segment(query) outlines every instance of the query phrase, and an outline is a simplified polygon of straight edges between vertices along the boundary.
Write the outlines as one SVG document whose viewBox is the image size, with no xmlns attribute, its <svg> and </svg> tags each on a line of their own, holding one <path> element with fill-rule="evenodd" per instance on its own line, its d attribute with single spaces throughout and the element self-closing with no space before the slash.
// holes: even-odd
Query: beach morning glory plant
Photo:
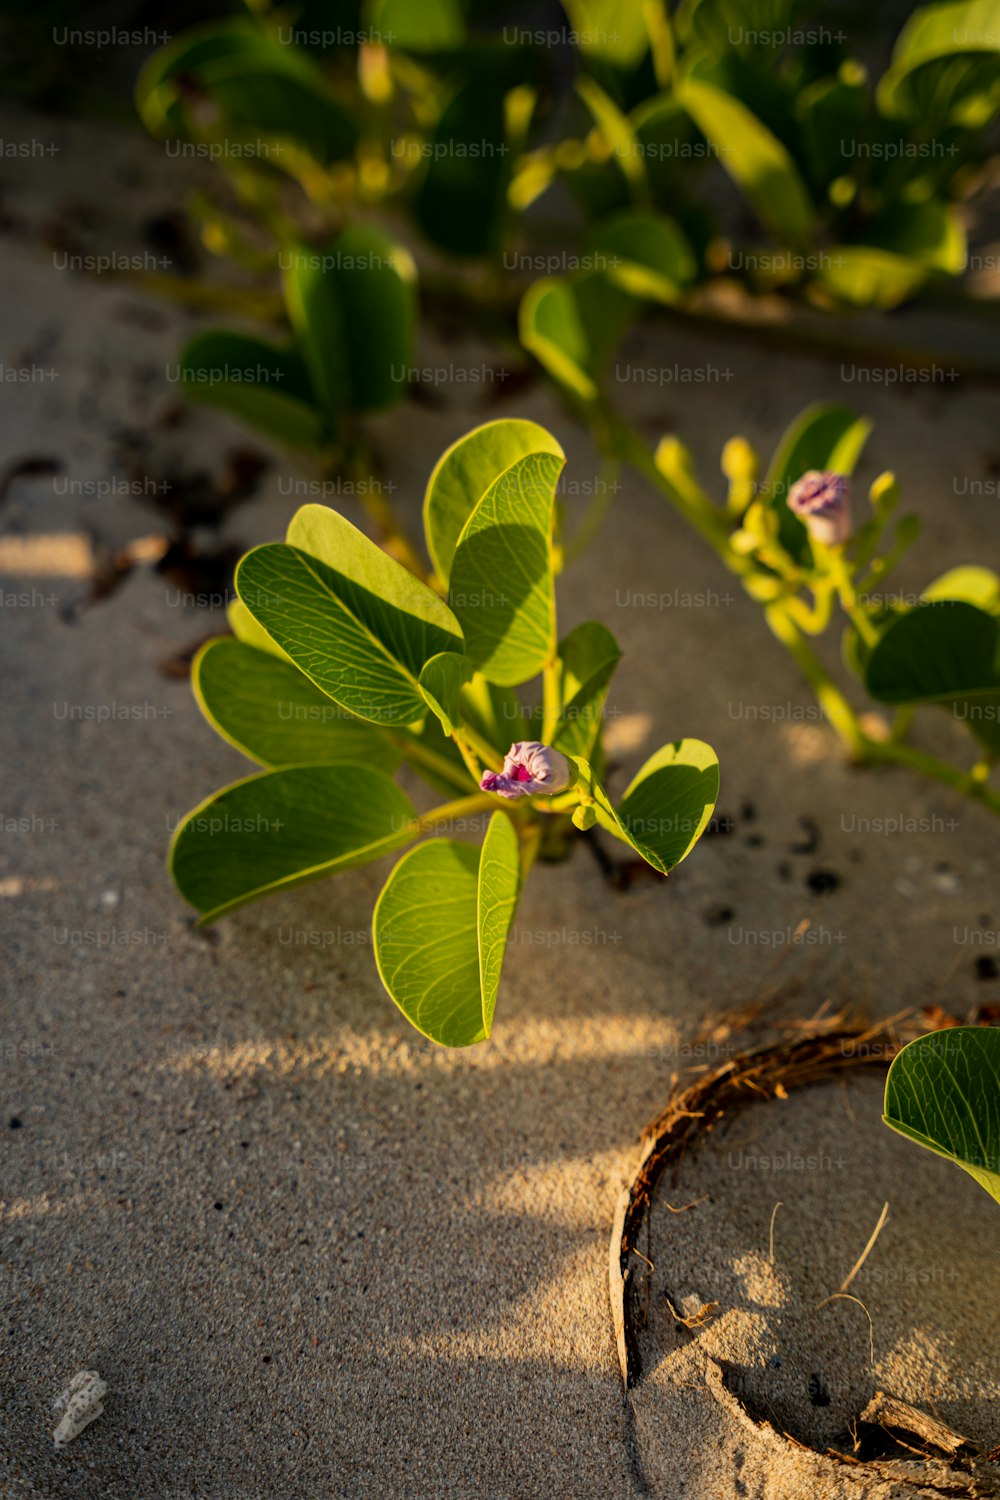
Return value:
<svg viewBox="0 0 1000 1500">
<path fill-rule="evenodd" d="M 719 789 L 718 758 L 700 739 L 676 739 L 649 756 L 616 803 L 607 791 L 602 730 L 606 697 L 620 652 L 612 634 L 599 622 L 585 622 L 559 637 L 554 583 L 561 563 L 555 495 L 565 456 L 551 434 L 530 421 L 506 420 L 476 428 L 448 449 L 431 475 L 423 511 L 431 569 L 418 578 L 332 508 L 308 504 L 293 515 L 285 541 L 256 547 L 238 564 L 230 634 L 202 646 L 192 670 L 196 700 L 217 732 L 262 769 L 215 793 L 180 822 L 168 856 L 175 883 L 206 924 L 260 898 L 403 851 L 375 902 L 373 952 L 384 987 L 406 1017 L 426 1038 L 451 1047 L 481 1042 L 491 1033 L 505 950 L 525 881 L 537 858 L 563 858 L 575 829 L 599 828 L 664 876 L 690 852 L 712 817 Z M 399 773 L 416 773 L 446 801 L 418 809 Z M 538 707 L 518 690 L 540 676 Z M 479 843 L 448 836 L 453 828 L 483 833 Z"/>
</svg>

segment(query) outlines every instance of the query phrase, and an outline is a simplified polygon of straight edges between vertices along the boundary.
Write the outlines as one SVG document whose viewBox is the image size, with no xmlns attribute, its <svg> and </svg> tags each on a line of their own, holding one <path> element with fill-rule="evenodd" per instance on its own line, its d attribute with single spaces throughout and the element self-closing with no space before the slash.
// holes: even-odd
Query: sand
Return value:
<svg viewBox="0 0 1000 1500">
<path fill-rule="evenodd" d="M 612 1212 L 643 1124 L 661 1108 L 675 1073 L 736 1043 L 695 1040 L 706 1017 L 761 994 L 775 1017 L 851 1000 L 884 1015 L 910 1003 L 965 1007 L 1000 994 L 988 966 L 998 939 L 996 824 L 985 814 L 900 772 L 866 775 L 848 769 L 792 668 L 749 604 L 658 499 L 627 474 L 601 541 L 562 581 L 561 624 L 602 617 L 627 653 L 611 699 L 617 792 L 650 749 L 676 734 L 702 735 L 719 749 L 729 833 L 706 842 L 671 880 L 613 893 L 586 855 L 534 872 L 507 961 L 493 1041 L 469 1052 L 444 1054 L 409 1030 L 381 989 L 365 935 L 385 867 L 286 895 L 196 935 L 162 868 L 171 826 L 205 794 L 248 769 L 203 723 L 185 682 L 162 666 L 223 623 L 146 563 L 103 598 L 88 603 L 88 560 L 165 529 L 153 496 L 61 490 L 40 472 L 13 479 L 0 509 L 5 674 L 0 912 L 4 936 L 0 1252 L 0 1492 L 49 1500 L 269 1500 L 273 1497 L 633 1497 L 635 1447 L 615 1355 L 605 1275 Z M 121 478 L 121 444 L 140 441 L 150 474 L 223 471 L 232 448 L 261 445 L 236 424 L 203 408 L 176 422 L 177 390 L 165 374 L 199 320 L 120 282 L 55 269 L 50 223 L 71 220 L 83 245 L 140 251 L 143 220 L 173 206 L 187 171 L 137 135 L 58 125 L 62 151 L 48 162 L 5 160 L 4 363 L 33 362 L 57 375 L 6 389 L 0 413 L 3 463 L 53 457 L 80 482 Z M 960 489 L 991 474 L 994 393 L 967 381 L 903 393 L 850 382 L 836 362 L 651 325 L 630 352 L 645 365 L 731 368 L 725 383 L 625 388 L 650 437 L 677 424 L 709 479 L 733 430 L 769 445 L 807 400 L 858 401 L 878 421 L 862 480 L 893 463 L 927 530 L 899 582 L 912 589 L 951 563 L 990 557 L 996 497 Z M 553 426 L 581 482 L 597 474 L 589 446 L 542 384 L 493 403 L 480 387 L 452 385 L 433 410 L 411 404 L 373 424 L 405 520 L 416 529 L 425 477 L 446 443 L 486 416 L 523 414 Z M 663 1493 L 732 1494 L 730 1478 L 692 1490 L 691 1473 L 713 1474 L 718 1439 L 703 1427 L 703 1369 L 672 1383 L 653 1468 Z M 291 509 L 289 460 L 269 449 L 270 466 L 251 497 L 195 536 L 215 548 L 280 537 Z M 109 1386 L 104 1414 L 58 1453 L 51 1402 L 82 1369 L 96 1369 Z M 421 364 L 498 362 L 459 332 L 448 344 L 428 335 Z M 760 1494 L 769 1463 L 744 1445 L 743 1494 Z M 48 137 L 47 121 L 19 115 L 3 121 L 8 139 Z M 958 754 L 964 743 L 941 715 L 922 742 Z M 785 1189 L 778 1244 L 801 1222 Z M 873 831 L 901 811 L 919 821 L 910 832 Z M 813 939 L 788 941 L 805 917 Z"/>
</svg>

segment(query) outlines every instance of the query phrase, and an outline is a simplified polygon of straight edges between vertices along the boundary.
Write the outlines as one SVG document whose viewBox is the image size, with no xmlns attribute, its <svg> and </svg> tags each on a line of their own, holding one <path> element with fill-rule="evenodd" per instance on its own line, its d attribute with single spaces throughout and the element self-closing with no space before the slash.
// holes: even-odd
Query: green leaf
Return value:
<svg viewBox="0 0 1000 1500">
<path fill-rule="evenodd" d="M 1000 609 L 1000 578 L 992 569 L 968 564 L 948 570 L 924 590 L 921 597 L 926 603 L 944 599 L 959 599 L 995 615 Z"/>
<path fill-rule="evenodd" d="M 867 657 L 865 687 L 876 700 L 893 705 L 916 704 L 938 704 L 949 709 L 994 754 L 1000 753 L 1000 619 L 961 599 L 941 598 L 920 604 L 891 623 Z"/>
<path fill-rule="evenodd" d="M 615 284 L 634 297 L 669 305 L 676 302 L 697 277 L 697 262 L 689 242 L 675 223 L 669 218 L 646 213 L 625 212 L 614 216 L 601 225 L 589 242 L 588 252 L 596 270 L 602 272 Z"/>
<path fill-rule="evenodd" d="M 350 762 L 373 767 L 391 775 L 399 764 L 400 754 L 388 737 L 372 726 L 353 717 L 321 691 L 291 663 L 228 636 L 205 643 L 192 664 L 192 688 L 205 717 L 222 737 L 251 759 L 266 766 Z"/>
<path fill-rule="evenodd" d="M 418 226 L 436 246 L 458 256 L 480 256 L 499 248 L 508 216 L 507 192 L 514 154 L 507 142 L 503 82 L 477 78 L 463 84 L 446 105 L 430 137 L 421 147 L 427 154 L 427 165 L 413 205 Z"/>
<path fill-rule="evenodd" d="M 588 403 L 598 399 L 598 381 L 605 364 L 637 312 L 635 300 L 598 271 L 572 279 L 543 278 L 533 284 L 523 298 L 519 315 L 520 341 L 560 383 Z"/>
<path fill-rule="evenodd" d="M 456 0 L 376 0 L 365 7 L 365 29 L 395 48 L 418 53 L 450 49 L 459 46 L 465 38 L 465 24 L 461 7 Z"/>
<path fill-rule="evenodd" d="M 475 669 L 468 657 L 452 652 L 444 652 L 432 657 L 422 669 L 419 681 L 421 691 L 427 703 L 440 721 L 445 735 L 451 735 L 461 724 L 460 690 L 473 676 Z"/>
<path fill-rule="evenodd" d="M 157 136 L 187 131 L 197 137 L 205 134 L 210 146 L 220 128 L 225 137 L 222 146 L 230 148 L 241 136 L 267 143 L 286 141 L 304 147 L 323 165 L 352 156 L 359 130 L 350 113 L 336 101 L 320 69 L 298 48 L 285 45 L 250 19 L 239 18 L 191 28 L 154 54 L 140 72 L 136 90 L 137 107 L 148 129 Z M 280 168 L 284 165 L 281 151 L 261 149 L 246 158 Z M 206 97 L 214 103 L 223 118 L 207 128 L 201 125 Z"/>
<path fill-rule="evenodd" d="M 551 743 L 563 753 L 590 759 L 599 735 L 608 686 L 622 653 L 612 634 L 600 623 L 586 622 L 572 631 L 559 646 L 560 695 L 563 708 Z"/>
<path fill-rule="evenodd" d="M 872 428 L 871 422 L 842 407 L 820 403 L 806 408 L 783 434 L 761 488 L 761 498 L 775 506 L 779 517 L 781 543 L 793 557 L 800 561 L 808 554 L 807 532 L 802 522 L 789 510 L 787 502 L 789 491 L 796 481 L 808 470 L 833 471 L 850 476 Z"/>
<path fill-rule="evenodd" d="M 864 229 L 865 243 L 842 246 L 822 257 L 819 280 L 836 296 L 857 306 L 895 307 L 914 293 L 933 271 L 956 276 L 964 269 L 967 253 L 965 232 L 955 208 L 943 202 L 934 200 L 912 204 L 895 202 Z"/>
<path fill-rule="evenodd" d="M 468 684 L 464 685 L 460 693 L 460 705 L 465 722 L 499 752 L 504 755 L 513 742 L 530 737 L 525 730 L 525 716 L 524 709 L 514 688 L 491 683 L 477 672 Z"/>
<path fill-rule="evenodd" d="M 258 623 L 242 601 L 237 597 L 227 604 L 227 620 L 232 631 L 237 640 L 258 650 L 268 652 L 284 662 L 290 660 L 277 644 Z"/>
<path fill-rule="evenodd" d="M 814 210 L 795 163 L 781 142 L 738 100 L 710 84 L 690 77 L 678 81 L 674 95 L 718 153 L 721 165 L 748 197 L 761 223 L 782 243 L 805 246 L 813 240 Z"/>
<path fill-rule="evenodd" d="M 328 434 L 322 413 L 317 409 L 306 365 L 294 349 L 279 349 L 253 337 L 216 330 L 199 335 L 184 348 L 180 364 L 180 377 L 186 396 L 229 412 L 292 447 L 314 449 L 321 446 Z"/>
<path fill-rule="evenodd" d="M 926 265 L 884 249 L 862 245 L 840 245 L 824 256 L 817 279 L 838 300 L 852 306 L 887 310 L 898 306 L 912 297 L 927 280 L 930 273 Z"/>
<path fill-rule="evenodd" d="M 980 80 L 980 88 L 971 95 L 964 89 L 947 92 L 935 87 L 942 79 L 941 65 L 955 58 L 980 54 L 992 61 L 1000 49 L 1000 26 L 996 0 L 960 0 L 956 3 L 930 5 L 915 11 L 904 26 L 893 50 L 891 65 L 878 84 L 877 101 L 881 112 L 890 116 L 926 121 L 927 88 L 922 86 L 924 73 L 933 75 L 925 81 L 931 85 L 941 117 L 932 124 L 954 119 L 973 127 L 986 124 L 995 110 L 996 73 L 991 69 Z"/>
<path fill-rule="evenodd" d="M 373 942 L 379 972 L 386 989 L 405 1016 L 424 1036 L 444 1046 L 459 1047 L 479 1042 L 490 1036 L 505 945 L 521 887 L 517 836 L 507 815 L 499 812 L 492 816 L 482 849 L 453 840 L 435 838 L 419 846 L 398 862 L 378 899 L 373 920 Z"/>
<path fill-rule="evenodd" d="M 490 487 L 466 523 L 454 555 L 448 599 L 465 635 L 465 653 L 489 681 L 512 687 L 538 674 L 555 649 L 555 606 L 552 543 L 555 489 L 564 461 L 552 453 L 531 453 L 513 463 Z"/>
<path fill-rule="evenodd" d="M 633 69 L 642 59 L 650 46 L 643 6 L 623 6 L 620 0 L 564 0 L 564 6 L 581 52 L 589 58 L 600 60 L 622 70 Z"/>
<path fill-rule="evenodd" d="M 267 771 L 238 782 L 211 796 L 186 816 L 173 837 L 169 857 L 170 870 L 181 894 L 200 912 L 202 923 L 210 922 L 262 896 L 322 878 L 337 871 L 370 862 L 412 840 L 417 833 L 414 808 L 404 793 L 380 771 L 359 765 L 304 765 Z"/>
<path fill-rule="evenodd" d="M 236 590 L 251 614 L 301 671 L 325 693 L 360 718 L 384 725 L 420 723 L 427 710 L 417 679 L 427 659 L 441 651 L 461 651 L 463 643 L 459 624 L 445 603 L 336 512 L 319 505 L 307 505 L 295 514 L 288 531 L 289 544 L 264 544 L 244 557 L 236 569 Z"/>
<path fill-rule="evenodd" d="M 488 423 L 473 429 L 449 447 L 438 461 L 430 477 L 424 500 L 424 523 L 428 549 L 439 577 L 447 584 L 454 553 L 461 533 L 474 509 L 490 487 L 514 462 L 532 452 L 548 452 L 564 460 L 563 450 L 550 433 L 536 423 L 518 419 L 506 419 Z"/>
<path fill-rule="evenodd" d="M 650 866 L 665 875 L 688 855 L 709 823 L 719 794 L 719 770 L 717 757 L 711 747 L 697 739 L 685 739 L 662 746 L 642 767 L 626 791 L 617 811 L 598 782 L 592 782 L 599 823 L 608 831 L 631 846 Z M 592 779 L 592 772 L 585 762 L 579 762 L 585 780 Z"/>
<path fill-rule="evenodd" d="M 883 1122 L 903 1136 L 954 1162 L 973 1177 L 996 1201 L 1000 1202 L 1000 1030 L 990 1027 L 950 1027 L 917 1038 L 901 1049 L 890 1066 L 886 1083 Z"/>
<path fill-rule="evenodd" d="M 291 260 L 284 272 L 284 292 L 291 322 L 301 342 L 318 398 L 330 413 L 345 407 L 359 411 L 379 410 L 399 399 L 406 389 L 412 364 L 417 315 L 415 266 L 408 252 L 384 233 L 368 226 L 354 225 L 321 248 L 300 246 L 287 252 Z"/>
<path fill-rule="evenodd" d="M 634 200 L 641 203 L 647 201 L 649 188 L 645 166 L 645 155 L 639 146 L 632 122 L 592 77 L 584 74 L 577 79 L 576 89 L 594 119 L 596 129 L 628 184 Z"/>
</svg>

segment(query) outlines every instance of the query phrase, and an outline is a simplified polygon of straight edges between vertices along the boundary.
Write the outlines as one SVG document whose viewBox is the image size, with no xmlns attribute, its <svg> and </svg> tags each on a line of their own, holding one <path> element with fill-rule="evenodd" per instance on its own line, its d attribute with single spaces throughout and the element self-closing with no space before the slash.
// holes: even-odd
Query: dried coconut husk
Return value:
<svg viewBox="0 0 1000 1500">
<path fill-rule="evenodd" d="M 722 1122 L 750 1104 L 786 1099 L 791 1092 L 846 1074 L 884 1073 L 904 1043 L 927 1031 L 962 1024 L 995 1024 L 992 1007 L 963 1020 L 937 1007 L 933 1012 L 907 1012 L 874 1025 L 843 1013 L 813 1024 L 791 1023 L 778 1043 L 732 1056 L 683 1087 L 677 1085 L 667 1105 L 642 1132 L 637 1170 L 620 1197 L 612 1228 L 609 1269 L 612 1316 L 626 1398 L 644 1379 L 638 1331 L 645 1325 L 651 1264 L 639 1247 L 656 1188 L 667 1171 L 676 1176 L 683 1161 Z M 821 1450 L 810 1448 L 750 1407 L 742 1392 L 733 1389 L 725 1362 L 706 1359 L 706 1388 L 730 1417 L 768 1447 L 792 1445 L 820 1463 L 839 1468 L 845 1481 L 855 1473 L 861 1487 L 871 1479 L 899 1486 L 904 1491 L 962 1497 L 1000 1497 L 999 1450 L 981 1455 L 976 1445 L 938 1419 L 887 1392 L 877 1391 L 853 1424 L 850 1444 Z M 667 1301 L 682 1336 L 689 1338 L 717 1311 L 713 1303 L 683 1314 Z M 698 1200 L 671 1207 L 674 1213 L 696 1208 Z"/>
</svg>

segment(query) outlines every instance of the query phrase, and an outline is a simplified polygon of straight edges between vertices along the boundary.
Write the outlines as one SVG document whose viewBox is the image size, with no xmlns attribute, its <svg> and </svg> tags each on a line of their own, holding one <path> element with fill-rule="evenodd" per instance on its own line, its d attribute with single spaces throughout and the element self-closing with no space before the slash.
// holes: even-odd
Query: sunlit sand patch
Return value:
<svg viewBox="0 0 1000 1500">
<path fill-rule="evenodd" d="M 265 1038 L 178 1049 L 161 1061 L 158 1068 L 180 1074 L 206 1073 L 222 1082 L 251 1077 L 264 1070 L 278 1076 L 300 1073 L 324 1074 L 367 1069 L 376 1063 L 380 1072 L 397 1076 L 455 1067 L 491 1070 L 522 1064 L 537 1068 L 558 1062 L 579 1062 L 644 1057 L 662 1061 L 667 1073 L 698 1064 L 698 1048 L 684 1044 L 675 1026 L 665 1018 L 617 1014 L 586 1019 L 522 1019 L 499 1041 L 468 1049 L 453 1050 L 412 1042 L 404 1035 L 338 1030 L 331 1034 L 315 1033 L 294 1040 Z"/>
<path fill-rule="evenodd" d="M 22 535 L 8 535 L 0 538 L 0 573 L 21 576 L 88 578 L 93 570 L 94 562 L 90 540 L 82 533 L 68 532 L 64 533 Z"/>
<path fill-rule="evenodd" d="M 793 723 L 781 725 L 781 734 L 787 745 L 796 764 L 803 766 L 817 764 L 830 758 L 832 743 L 832 736 L 830 730 L 815 724 Z"/>
<path fill-rule="evenodd" d="M 590 1232 L 603 1236 L 622 1178 L 622 1152 L 620 1147 L 612 1150 L 588 1153 L 586 1160 L 586 1182 L 581 1190 L 581 1160 L 573 1155 L 556 1161 L 536 1162 L 513 1166 L 508 1162 L 493 1163 L 488 1159 L 483 1163 L 487 1180 L 476 1197 L 481 1212 L 494 1215 L 513 1216 L 551 1222 L 571 1231 Z"/>
<path fill-rule="evenodd" d="M 0 897 L 15 898 L 25 894 L 40 892 L 50 892 L 58 889 L 58 883 L 51 877 L 29 878 L 14 876 L 0 878 Z"/>
<path fill-rule="evenodd" d="M 13 1198 L 9 1200 L 0 1200 L 0 1223 L 9 1224 L 39 1220 L 43 1218 L 64 1214 L 67 1207 L 66 1203 L 51 1199 L 46 1192 L 33 1198 Z"/>
<path fill-rule="evenodd" d="M 604 729 L 604 746 L 607 753 L 619 755 L 637 751 L 649 740 L 652 728 L 652 716 L 644 713 L 621 714 L 618 718 L 608 717 Z"/>
<path fill-rule="evenodd" d="M 443 1362 L 483 1360 L 510 1362 L 512 1349 L 516 1349 L 519 1365 L 534 1360 L 563 1369 L 608 1375 L 607 1328 L 601 1319 L 581 1318 L 581 1302 L 589 1297 L 595 1271 L 594 1247 L 588 1244 L 568 1255 L 550 1281 L 543 1282 L 512 1304 L 488 1326 L 474 1330 L 445 1330 L 417 1337 L 404 1337 L 394 1344 L 395 1352 Z"/>
</svg>

